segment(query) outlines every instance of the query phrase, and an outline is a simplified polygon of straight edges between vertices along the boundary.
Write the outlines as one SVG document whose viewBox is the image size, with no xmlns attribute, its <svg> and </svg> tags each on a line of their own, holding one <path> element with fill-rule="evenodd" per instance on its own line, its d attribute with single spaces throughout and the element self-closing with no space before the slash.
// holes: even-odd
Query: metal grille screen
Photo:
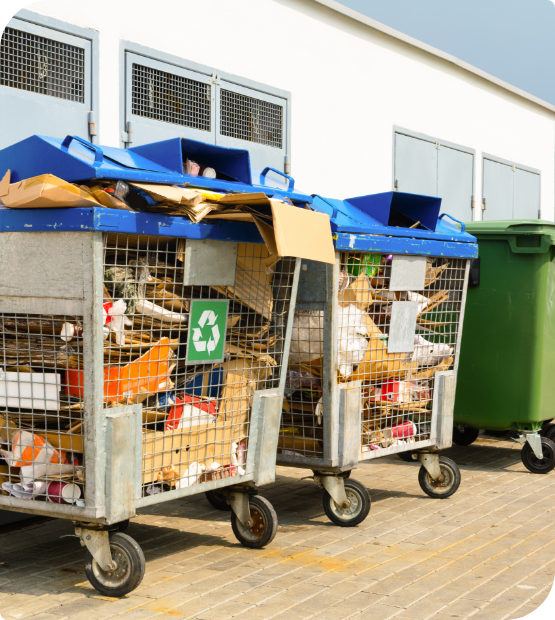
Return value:
<svg viewBox="0 0 555 620">
<path fill-rule="evenodd" d="M 278 105 L 222 89 L 220 104 L 220 131 L 222 135 L 258 143 L 282 149 L 283 121 L 283 107 Z"/>
<path fill-rule="evenodd" d="M 0 46 L 0 85 L 24 90 L 77 102 L 84 103 L 85 49 L 7 27 L 4 31 Z"/>
<path fill-rule="evenodd" d="M 132 64 L 132 71 L 133 78 L 132 87 L 132 114 L 207 131 L 211 130 L 211 87 L 207 84 L 138 64 Z"/>
</svg>

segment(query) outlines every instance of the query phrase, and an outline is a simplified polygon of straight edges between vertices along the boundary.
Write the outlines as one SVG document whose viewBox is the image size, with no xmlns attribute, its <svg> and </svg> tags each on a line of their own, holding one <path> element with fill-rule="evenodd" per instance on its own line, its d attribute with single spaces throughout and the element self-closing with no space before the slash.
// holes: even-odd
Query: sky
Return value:
<svg viewBox="0 0 555 620">
<path fill-rule="evenodd" d="M 427 43 L 540 98 L 555 105 L 555 4 L 553 0 L 337 0 L 342 4 L 421 41 Z"/>
</svg>

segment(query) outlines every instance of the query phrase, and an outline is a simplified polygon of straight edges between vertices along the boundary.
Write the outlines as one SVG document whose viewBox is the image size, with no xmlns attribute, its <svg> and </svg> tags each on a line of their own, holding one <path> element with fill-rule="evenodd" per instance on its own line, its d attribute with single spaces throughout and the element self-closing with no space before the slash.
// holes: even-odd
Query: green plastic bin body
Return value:
<svg viewBox="0 0 555 620">
<path fill-rule="evenodd" d="M 454 416 L 455 425 L 492 430 L 539 430 L 543 421 L 555 418 L 555 224 L 543 221 L 511 220 L 505 221 L 475 222 L 467 225 L 466 230 L 478 239 L 480 262 L 480 285 L 468 290 L 457 382 Z"/>
</svg>

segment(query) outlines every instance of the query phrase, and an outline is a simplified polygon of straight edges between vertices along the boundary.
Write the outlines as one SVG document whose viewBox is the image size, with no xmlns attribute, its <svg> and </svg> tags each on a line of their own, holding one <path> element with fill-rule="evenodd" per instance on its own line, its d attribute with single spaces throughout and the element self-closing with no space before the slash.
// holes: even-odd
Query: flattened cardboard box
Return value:
<svg viewBox="0 0 555 620">
<path fill-rule="evenodd" d="M 214 424 L 194 426 L 189 428 L 163 432 L 159 431 L 149 431 L 143 434 L 143 484 L 156 482 L 159 472 L 165 467 L 172 466 L 182 477 L 192 463 L 197 462 L 207 468 L 215 461 L 219 462 L 222 466 L 229 465 L 231 460 L 232 445 L 248 437 L 248 426 L 246 422 L 235 424 Z"/>
<path fill-rule="evenodd" d="M 9 169 L 0 183 L 0 207 L 13 208 L 26 208 L 84 207 L 99 206 L 98 202 L 90 192 L 50 174 L 41 175 L 10 184 L 11 173 Z"/>
</svg>

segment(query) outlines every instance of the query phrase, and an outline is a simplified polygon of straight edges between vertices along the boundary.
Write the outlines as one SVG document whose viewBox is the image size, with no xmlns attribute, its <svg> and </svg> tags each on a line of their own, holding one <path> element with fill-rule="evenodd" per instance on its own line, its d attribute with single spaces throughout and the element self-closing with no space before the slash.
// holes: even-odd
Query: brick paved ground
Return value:
<svg viewBox="0 0 555 620">
<path fill-rule="evenodd" d="M 85 580 L 82 548 L 66 522 L 52 521 L 0 536 L 0 613 L 5 620 L 32 618 L 36 620 L 172 619 L 223 620 L 232 617 L 247 620 L 274 618 L 281 620 L 365 618 L 407 620 L 470 618 L 477 620 L 511 620 L 524 617 L 544 601 L 553 584 L 555 571 L 555 501 L 554 496 L 555 472 L 546 476 L 530 475 L 521 464 L 517 445 L 484 437 L 472 446 L 449 451 L 462 468 L 463 482 L 458 493 L 449 500 L 433 500 L 422 494 L 417 481 L 418 466 L 392 457 L 361 465 L 354 476 L 369 486 L 374 504 L 367 520 L 357 528 L 338 528 L 324 517 L 320 492 L 310 480 L 301 480 L 306 471 L 280 468 L 278 482 L 262 490 L 277 509 L 280 525 L 275 541 L 264 551 L 247 550 L 235 542 L 227 514 L 214 511 L 202 496 L 142 510 L 127 532 L 140 543 L 148 560 L 145 579 L 137 591 L 120 600 L 100 597 Z"/>
</svg>

